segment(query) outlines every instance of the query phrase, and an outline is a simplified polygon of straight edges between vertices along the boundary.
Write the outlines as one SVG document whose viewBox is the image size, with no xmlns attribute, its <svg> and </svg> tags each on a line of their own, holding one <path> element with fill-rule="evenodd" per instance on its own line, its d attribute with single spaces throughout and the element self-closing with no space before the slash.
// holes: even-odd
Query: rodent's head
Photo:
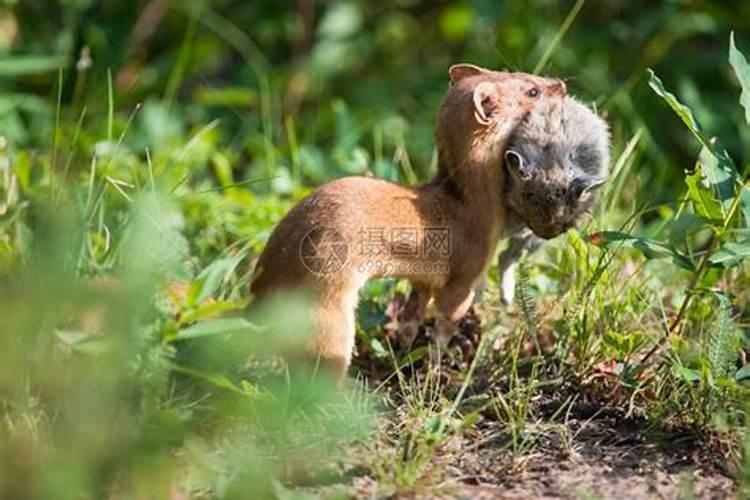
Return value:
<svg viewBox="0 0 750 500">
<path fill-rule="evenodd" d="M 549 239 L 561 234 L 574 226 L 595 205 L 601 187 L 607 179 L 610 158 L 609 151 L 609 134 L 607 124 L 590 109 L 572 98 L 566 96 L 561 107 L 537 106 L 514 131 L 505 154 L 506 184 L 508 191 L 508 204 L 526 223 L 537 236 Z"/>
<path fill-rule="evenodd" d="M 449 68 L 451 87 L 444 98 L 439 112 L 436 133 L 441 166 L 457 166 L 470 154 L 501 156 L 511 132 L 526 115 L 543 103 L 548 107 L 559 106 L 566 95 L 566 84 L 561 80 L 520 73 L 513 73 L 494 71 L 467 64 L 457 64 Z"/>
</svg>

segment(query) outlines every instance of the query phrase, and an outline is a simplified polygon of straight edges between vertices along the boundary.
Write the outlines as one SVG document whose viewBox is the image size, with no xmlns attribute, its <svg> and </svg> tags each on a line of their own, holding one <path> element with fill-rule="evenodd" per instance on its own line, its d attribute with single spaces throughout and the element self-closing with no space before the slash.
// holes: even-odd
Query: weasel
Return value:
<svg viewBox="0 0 750 500">
<path fill-rule="evenodd" d="M 441 104 L 436 127 L 438 170 L 433 180 L 417 187 L 409 187 L 370 177 L 347 177 L 325 184 L 294 207 L 275 228 L 259 258 L 250 291 L 256 301 L 286 290 L 303 288 L 312 292 L 314 299 L 310 313 L 314 333 L 309 348 L 339 379 L 343 378 L 349 365 L 355 338 L 355 311 L 360 287 L 370 278 L 387 277 L 408 278 L 420 293 L 415 295 L 416 308 L 421 315 L 428 299 L 434 297 L 437 311 L 436 338 L 438 345 L 446 345 L 459 319 L 465 314 L 472 301 L 475 286 L 488 264 L 505 223 L 504 187 L 507 181 L 502 165 L 508 139 L 519 122 L 541 104 L 549 111 L 561 106 L 567 89 L 562 81 L 520 73 L 497 72 L 467 64 L 458 64 L 449 69 L 451 85 Z"/>
<path fill-rule="evenodd" d="M 581 218 L 592 209 L 598 198 L 600 188 L 607 179 L 610 160 L 608 127 L 605 121 L 587 107 L 571 97 L 565 97 L 562 106 L 547 106 L 545 102 L 534 108 L 515 130 L 505 153 L 506 191 L 509 243 L 507 249 L 499 255 L 498 264 L 501 280 L 501 296 L 504 303 L 511 304 L 515 290 L 515 271 L 518 260 L 525 251 L 532 252 L 539 248 L 543 240 L 553 238 L 578 224 Z"/>
<path fill-rule="evenodd" d="M 547 101 L 536 106 L 515 129 L 509 140 L 503 167 L 505 171 L 503 192 L 505 225 L 501 237 L 508 238 L 508 247 L 498 256 L 498 266 L 501 277 L 501 301 L 507 305 L 513 302 L 516 284 L 515 273 L 518 261 L 525 252 L 535 252 L 545 240 L 556 237 L 579 223 L 581 218 L 590 211 L 598 199 L 599 189 L 607 179 L 610 160 L 608 127 L 605 121 L 587 107 L 568 95 L 560 103 Z M 410 344 L 417 332 L 426 300 L 422 291 L 413 289 L 399 316 L 399 337 L 402 343 Z M 476 296 L 480 298 L 484 285 L 484 278 L 477 289 Z"/>
</svg>

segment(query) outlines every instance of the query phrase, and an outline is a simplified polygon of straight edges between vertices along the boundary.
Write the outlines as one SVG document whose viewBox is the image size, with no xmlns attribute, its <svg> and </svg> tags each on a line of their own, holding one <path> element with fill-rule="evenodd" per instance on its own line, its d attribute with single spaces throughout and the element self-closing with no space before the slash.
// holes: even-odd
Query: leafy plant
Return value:
<svg viewBox="0 0 750 500">
<path fill-rule="evenodd" d="M 694 375 L 688 375 L 683 365 L 675 365 L 676 372 L 687 382 L 702 380 L 710 390 L 711 397 L 718 398 L 726 385 L 734 382 L 734 366 L 738 353 L 737 328 L 732 319 L 731 299 L 721 289 L 708 288 L 717 282 L 717 276 L 726 275 L 734 268 L 743 265 L 744 260 L 750 253 L 750 183 L 743 180 L 728 152 L 716 138 L 709 138 L 701 127 L 690 108 L 679 101 L 677 97 L 668 91 L 653 71 L 649 71 L 649 85 L 656 94 L 661 97 L 678 116 L 702 147 L 693 170 L 686 174 L 686 199 L 665 226 L 668 233 L 670 224 L 676 225 L 683 210 L 690 209 L 703 225 L 697 229 L 709 233 L 707 241 L 694 237 L 692 242 L 686 240 L 680 248 L 670 240 L 635 236 L 615 231 L 598 232 L 588 237 L 590 243 L 604 247 L 617 249 L 625 247 L 636 249 L 647 259 L 670 258 L 674 264 L 690 273 L 689 281 L 676 314 L 666 323 L 664 336 L 640 360 L 644 364 L 659 350 L 670 336 L 680 334 L 690 311 L 690 306 L 696 296 L 706 296 L 717 299 L 719 305 L 709 332 L 703 363 L 708 371 L 698 370 Z M 750 66 L 736 47 L 733 33 L 730 39 L 730 62 L 742 87 L 740 102 L 749 118 Z M 700 407 L 704 411 L 713 411 L 714 405 L 704 405 Z M 608 342 L 615 338 L 610 336 Z"/>
</svg>

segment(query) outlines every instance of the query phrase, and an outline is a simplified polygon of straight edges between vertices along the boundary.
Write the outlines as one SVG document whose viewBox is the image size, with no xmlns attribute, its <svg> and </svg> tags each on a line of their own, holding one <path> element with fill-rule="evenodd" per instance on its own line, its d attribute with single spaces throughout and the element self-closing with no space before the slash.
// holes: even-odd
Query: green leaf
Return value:
<svg viewBox="0 0 750 500">
<path fill-rule="evenodd" d="M 713 148 L 708 139 L 704 134 L 699 124 L 695 118 L 690 108 L 680 102 L 673 94 L 666 90 L 660 78 L 650 69 L 648 69 L 649 81 L 649 85 L 655 93 L 661 97 L 673 110 L 698 140 L 711 151 Z"/>
<path fill-rule="evenodd" d="M 750 379 L 750 363 L 746 363 L 736 372 L 734 377 L 736 381 L 740 382 L 741 381 L 745 380 Z"/>
<path fill-rule="evenodd" d="M 595 233 L 587 237 L 588 242 L 597 246 L 606 247 L 614 245 L 622 246 L 632 248 L 640 251 L 646 259 L 669 258 L 678 266 L 689 271 L 694 271 L 694 266 L 691 260 L 672 246 L 655 240 L 634 236 L 624 233 L 613 231 L 602 231 L 604 232 Z"/>
<path fill-rule="evenodd" d="M 730 37 L 729 61 L 738 79 L 742 89 L 739 101 L 745 111 L 746 122 L 750 125 L 750 66 L 742 53 L 737 48 L 735 44 L 734 32 L 731 32 Z"/>
<path fill-rule="evenodd" d="M 705 221 L 695 213 L 687 211 L 682 211 L 675 219 L 673 214 L 667 214 L 670 219 L 670 223 L 664 228 L 668 230 L 668 236 L 664 241 L 678 248 L 685 243 L 686 239 L 702 230 L 706 227 Z"/>
<path fill-rule="evenodd" d="M 419 361 L 428 357 L 429 351 L 427 346 L 421 346 L 416 348 L 411 351 L 400 360 L 399 365 L 399 369 L 402 369 L 411 365 Z"/>
<path fill-rule="evenodd" d="M 750 230 L 750 180 L 742 188 L 740 192 L 741 202 L 741 209 L 744 219 L 744 227 L 749 228 Z"/>
<path fill-rule="evenodd" d="M 716 197 L 715 193 L 703 172 L 705 172 L 700 163 L 693 173 L 686 176 L 685 181 L 688 188 L 688 198 L 692 201 L 695 213 L 702 219 L 715 228 L 723 226 L 723 221 L 724 213 L 722 205 Z"/>
<path fill-rule="evenodd" d="M 262 329 L 245 319 L 241 318 L 229 318 L 223 319 L 207 320 L 179 330 L 174 340 L 183 340 L 218 335 L 222 335 L 238 333 L 257 332 L 262 331 Z"/>
<path fill-rule="evenodd" d="M 719 308 L 714 322 L 708 330 L 709 335 L 706 355 L 709 363 L 711 377 L 716 381 L 726 378 L 737 357 L 740 348 L 738 332 L 732 317 L 732 306 L 730 298 L 722 292 L 714 294 L 719 303 Z"/>
<path fill-rule="evenodd" d="M 739 242 L 725 242 L 708 260 L 713 264 L 720 265 L 724 267 L 732 267 L 737 265 L 750 256 L 750 238 Z"/>
<path fill-rule="evenodd" d="M 377 359 L 386 359 L 388 356 L 388 352 L 383 345 L 378 339 L 373 337 L 369 340 L 370 348 L 372 349 L 374 357 Z"/>
<path fill-rule="evenodd" d="M 618 358 L 622 358 L 631 355 L 643 346 L 647 339 L 644 334 L 637 332 L 622 334 L 609 330 L 603 337 L 603 342 Z"/>
<path fill-rule="evenodd" d="M 621 353 L 624 349 L 625 340 L 623 335 L 613 331 L 608 331 L 602 338 L 604 345 L 608 347 L 617 354 Z"/>
<path fill-rule="evenodd" d="M 211 297 L 215 294 L 239 264 L 242 259 L 242 255 L 232 257 L 217 259 L 201 271 L 195 281 L 196 286 L 194 303 L 198 304 Z"/>
<path fill-rule="evenodd" d="M 708 153 L 714 157 L 717 168 L 723 170 L 734 178 L 739 179 L 739 176 L 731 158 L 726 150 L 707 137 L 689 107 L 681 103 L 673 94 L 666 90 L 662 82 L 651 69 L 648 69 L 649 79 L 649 85 L 655 93 L 661 97 L 673 110 L 707 151 L 707 153 L 702 152 L 700 161 L 708 163 Z"/>
<path fill-rule="evenodd" d="M 242 311 L 247 305 L 247 301 L 217 301 L 199 305 L 193 309 L 183 314 L 180 318 L 180 323 L 183 324 L 198 321 L 230 311 Z"/>
<path fill-rule="evenodd" d="M 254 90 L 242 87 L 227 87 L 219 88 L 201 87 L 195 91 L 193 95 L 197 103 L 207 106 L 228 107 L 249 107 L 254 105 L 258 100 L 258 94 Z"/>
<path fill-rule="evenodd" d="M 736 196 L 738 186 L 741 182 L 739 175 L 731 161 L 716 155 L 706 148 L 703 148 L 698 159 L 705 183 L 713 190 L 716 200 L 721 204 L 722 212 L 725 216 L 728 214 Z"/>
<path fill-rule="evenodd" d="M 673 366 L 673 371 L 676 376 L 686 382 L 691 383 L 698 382 L 701 380 L 701 376 L 700 371 L 688 368 L 682 365 Z"/>
<path fill-rule="evenodd" d="M 482 418 L 482 414 L 478 411 L 474 411 L 462 418 L 461 427 L 465 429 L 470 429 L 480 422 L 481 422 Z"/>
<path fill-rule="evenodd" d="M 247 397 L 252 400 L 269 399 L 272 397 L 271 395 L 244 381 L 242 381 L 240 387 L 223 374 L 217 373 L 207 372 L 188 367 L 183 366 L 173 363 L 168 363 L 172 370 L 185 374 L 212 384 L 217 387 L 222 388 L 243 396 Z"/>
</svg>

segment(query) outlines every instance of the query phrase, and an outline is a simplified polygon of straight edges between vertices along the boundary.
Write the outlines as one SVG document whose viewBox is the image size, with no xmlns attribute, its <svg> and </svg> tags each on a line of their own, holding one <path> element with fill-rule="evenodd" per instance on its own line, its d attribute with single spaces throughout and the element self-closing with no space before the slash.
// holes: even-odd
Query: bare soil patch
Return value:
<svg viewBox="0 0 750 500">
<path fill-rule="evenodd" d="M 436 449 L 429 466 L 434 471 L 411 488 L 402 488 L 378 484 L 368 466 L 368 456 L 357 453 L 357 463 L 343 473 L 352 481 L 341 490 L 341 486 L 317 491 L 357 497 L 418 498 L 604 498 L 608 499 L 693 498 L 722 499 L 736 497 L 736 486 L 731 474 L 733 460 L 729 453 L 730 447 L 723 437 L 696 431 L 688 426 L 672 427 L 627 412 L 612 402 L 619 400 L 601 392 L 608 390 L 606 385 L 578 385 L 569 381 L 563 381 L 534 395 L 523 432 L 526 440 L 523 446 L 514 446 L 507 430 L 508 425 L 485 407 L 478 422 Z M 481 333 L 481 320 L 473 313 L 463 322 L 460 334 L 451 344 L 454 354 L 446 367 L 443 383 L 447 398 L 451 398 L 458 389 L 450 374 L 464 372 L 474 356 Z M 364 351 L 355 362 L 374 385 L 391 374 Z M 493 393 L 493 381 L 484 379 L 481 374 L 470 388 L 469 397 Z M 396 395 L 390 424 L 395 428 L 405 412 L 399 405 L 407 404 Z M 429 340 L 429 323 L 420 330 L 415 346 L 425 346 Z M 397 392 L 395 378 L 390 378 L 391 391 Z"/>
</svg>

